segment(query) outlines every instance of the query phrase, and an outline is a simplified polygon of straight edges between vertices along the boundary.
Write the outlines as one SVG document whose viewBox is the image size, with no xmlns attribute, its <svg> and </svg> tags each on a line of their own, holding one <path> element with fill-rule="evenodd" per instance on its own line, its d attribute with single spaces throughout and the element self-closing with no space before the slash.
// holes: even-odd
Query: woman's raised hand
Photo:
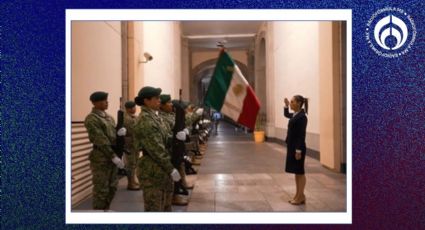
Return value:
<svg viewBox="0 0 425 230">
<path fill-rule="evenodd" d="M 286 98 L 284 98 L 284 102 L 286 107 L 290 106 L 289 105 L 289 100 Z"/>
</svg>

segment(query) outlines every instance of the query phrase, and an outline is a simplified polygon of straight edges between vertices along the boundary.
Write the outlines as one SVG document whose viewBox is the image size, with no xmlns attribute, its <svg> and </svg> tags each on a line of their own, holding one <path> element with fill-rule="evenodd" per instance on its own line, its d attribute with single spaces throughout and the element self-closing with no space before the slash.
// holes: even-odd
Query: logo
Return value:
<svg viewBox="0 0 425 230">
<path fill-rule="evenodd" d="M 366 33 L 366 39 L 369 45 L 374 52 L 381 56 L 389 58 L 396 58 L 407 53 L 413 45 L 416 38 L 416 27 L 414 22 L 410 15 L 407 14 L 404 10 L 393 7 L 386 7 L 375 12 L 369 20 L 367 24 Z"/>
</svg>

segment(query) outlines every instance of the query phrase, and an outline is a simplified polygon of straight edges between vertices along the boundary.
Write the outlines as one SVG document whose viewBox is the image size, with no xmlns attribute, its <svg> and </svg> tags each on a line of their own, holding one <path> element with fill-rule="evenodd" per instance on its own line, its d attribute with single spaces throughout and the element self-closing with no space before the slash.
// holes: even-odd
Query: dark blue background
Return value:
<svg viewBox="0 0 425 230">
<path fill-rule="evenodd" d="M 425 229 L 425 73 L 425 40 L 425 1 L 376 1 L 368 4 L 357 1 L 328 1 L 314 2 L 309 0 L 299 1 L 280 1 L 260 0 L 244 1 L 204 0 L 179 2 L 159 1 L 105 1 L 6 1 L 0 3 L 1 20 L 0 35 L 1 137 L 1 229 L 48 229 L 109 227 L 118 229 L 131 228 L 131 226 L 65 225 L 65 9 L 158 8 L 221 8 L 332 9 L 352 9 L 353 17 L 352 38 L 352 103 L 353 225 L 338 225 L 331 228 L 379 229 Z M 384 58 L 377 55 L 366 45 L 365 32 L 367 21 L 375 11 L 387 6 L 398 7 L 406 11 L 414 19 L 417 29 L 416 42 L 407 54 L 395 59 Z M 296 228 L 316 229 L 318 226 L 304 225 Z M 174 225 L 163 225 L 159 228 L 181 228 Z M 294 227 L 273 225 L 260 228 Z M 208 225 L 212 228 L 223 228 L 219 225 Z M 318 228 L 330 228 L 327 224 Z M 233 224 L 231 228 L 242 228 Z"/>
</svg>

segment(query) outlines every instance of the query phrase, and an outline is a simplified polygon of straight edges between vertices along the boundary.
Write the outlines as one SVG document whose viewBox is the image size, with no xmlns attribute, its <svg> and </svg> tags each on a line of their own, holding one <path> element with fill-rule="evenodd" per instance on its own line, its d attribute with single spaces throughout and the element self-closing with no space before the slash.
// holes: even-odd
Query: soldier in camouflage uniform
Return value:
<svg viewBox="0 0 425 230">
<path fill-rule="evenodd" d="M 108 210 L 115 194 L 118 182 L 117 176 L 118 168 L 124 168 L 124 163 L 117 156 L 113 149 L 115 144 L 117 135 L 122 136 L 126 135 L 126 128 L 121 128 L 117 133 L 114 119 L 104 111 L 108 108 L 108 103 L 107 98 L 108 94 L 104 92 L 96 92 L 90 95 L 90 99 L 94 107 L 89 115 L 85 119 L 85 126 L 87 130 L 90 141 L 93 145 L 93 149 L 90 153 L 89 158 L 92 175 L 93 189 L 93 209 L 100 210 Z"/>
<path fill-rule="evenodd" d="M 165 94 L 161 94 L 163 95 L 160 95 L 160 104 L 161 102 L 159 113 L 160 117 L 167 123 L 169 130 L 167 130 L 171 133 L 173 128 L 175 124 L 175 114 L 173 111 L 170 95 Z"/>
<path fill-rule="evenodd" d="M 192 126 L 194 122 L 200 118 L 203 112 L 203 108 L 196 108 L 198 109 L 194 110 L 194 105 L 189 102 L 185 102 L 184 105 L 186 112 L 186 126 L 191 132 L 192 130 Z"/>
<path fill-rule="evenodd" d="M 128 183 L 127 190 L 140 190 L 140 186 L 137 177 L 136 168 L 137 170 L 137 163 L 139 156 L 139 152 L 134 146 L 133 140 L 134 138 L 134 128 L 136 121 L 136 106 L 135 102 L 131 101 L 126 101 L 125 106 L 126 111 L 124 114 L 124 126 L 127 130 L 127 133 L 125 137 L 125 148 L 128 154 L 125 154 L 126 160 L 126 168 Z"/>
<path fill-rule="evenodd" d="M 199 153 L 199 134 L 194 134 L 193 129 L 193 124 L 199 119 L 200 119 L 203 112 L 203 108 L 197 108 L 194 112 L 194 106 L 190 102 L 186 102 L 186 126 L 190 131 L 190 139 L 193 144 L 192 146 L 193 146 L 192 150 L 196 151 L 198 155 Z M 200 165 L 200 161 L 194 158 L 191 161 L 193 165 Z"/>
<path fill-rule="evenodd" d="M 160 102 L 161 102 L 159 114 L 162 119 L 164 120 L 167 125 L 168 129 L 167 132 L 169 132 L 171 136 L 172 136 L 175 123 L 175 114 L 173 111 L 173 104 L 171 103 L 171 99 L 170 95 L 166 94 L 162 94 L 161 96 L 160 94 Z M 188 196 L 181 194 L 175 192 L 173 195 L 172 204 L 177 205 L 187 205 L 188 203 Z M 182 185 L 187 189 L 191 189 L 194 187 L 192 186 L 188 186 L 186 179 L 185 168 L 184 161 L 182 161 L 177 169 L 182 178 Z M 169 149 L 170 153 L 170 157 L 173 153 L 171 148 Z M 189 132 L 186 128 L 185 129 L 185 131 L 188 136 Z"/>
<path fill-rule="evenodd" d="M 147 86 L 141 89 L 135 99 L 136 104 L 141 106 L 142 110 L 136 123 L 134 131 L 135 135 L 135 144 L 136 148 L 143 151 L 143 157 L 139 160 L 138 167 L 138 177 L 143 190 L 144 207 L 146 211 L 171 211 L 171 204 L 173 189 L 173 181 L 178 181 L 181 179 L 178 172 L 171 163 L 171 158 L 168 149 L 171 141 L 171 137 L 167 131 L 167 124 L 159 117 L 158 112 L 160 105 L 160 101 L 159 96 L 161 92 L 161 88 L 155 88 Z M 177 134 L 177 138 L 184 136 L 186 138 L 185 134 L 182 130 L 182 134 Z"/>
</svg>

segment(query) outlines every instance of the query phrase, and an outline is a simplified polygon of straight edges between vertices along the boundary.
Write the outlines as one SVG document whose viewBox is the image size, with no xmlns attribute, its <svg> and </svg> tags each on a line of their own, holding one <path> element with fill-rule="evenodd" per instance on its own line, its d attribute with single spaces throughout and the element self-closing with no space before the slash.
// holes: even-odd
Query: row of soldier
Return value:
<svg viewBox="0 0 425 230">
<path fill-rule="evenodd" d="M 188 103 L 171 99 L 170 95 L 162 94 L 160 88 L 146 86 L 141 89 L 134 101 L 129 101 L 125 103 L 124 127 L 117 129 L 113 118 L 105 112 L 108 107 L 107 92 L 96 92 L 89 96 L 94 108 L 84 121 L 90 140 L 93 144 L 93 149 L 90 153 L 89 157 L 93 180 L 93 210 L 109 210 L 117 189 L 118 181 L 118 170 L 125 168 L 128 181 L 127 190 L 143 190 L 144 207 L 145 211 L 171 211 L 172 205 L 188 205 L 188 189 L 194 188 L 186 180 L 186 174 L 196 174 L 191 164 L 200 164 L 197 160 L 202 157 L 198 142 L 205 143 L 208 133 L 209 119 L 203 119 L 204 112 L 202 108 L 193 109 Z M 118 157 L 124 153 L 117 152 L 116 143 L 117 137 L 125 137 L 125 160 Z M 141 113 L 136 117 L 136 105 L 141 106 Z"/>
</svg>

